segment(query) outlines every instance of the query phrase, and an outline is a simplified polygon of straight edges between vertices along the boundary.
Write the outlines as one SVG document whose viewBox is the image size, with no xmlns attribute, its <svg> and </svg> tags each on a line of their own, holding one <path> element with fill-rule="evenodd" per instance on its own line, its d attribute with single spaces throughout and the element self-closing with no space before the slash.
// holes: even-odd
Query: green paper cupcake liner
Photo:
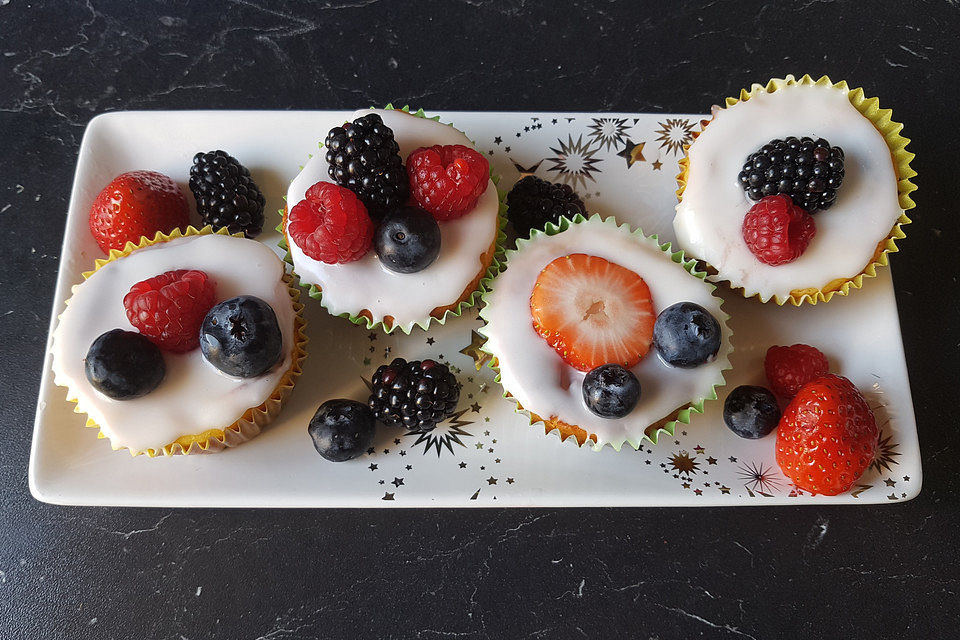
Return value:
<svg viewBox="0 0 960 640">
<path fill-rule="evenodd" d="M 737 98 L 727 97 L 724 103 L 724 109 L 762 93 L 772 93 L 784 87 L 793 85 L 830 86 L 846 92 L 850 103 L 871 122 L 884 138 L 890 151 L 898 182 L 899 205 L 902 211 L 887 237 L 879 242 L 875 254 L 861 272 L 849 278 L 842 277 L 816 287 L 792 291 L 788 296 L 773 296 L 774 303 L 781 306 L 788 302 L 796 307 L 806 302 L 815 306 L 818 302 L 828 302 L 834 295 L 847 296 L 853 290 L 862 288 L 865 278 L 876 277 L 878 268 L 889 264 L 889 254 L 899 251 L 896 241 L 906 237 L 902 227 L 912 222 L 905 212 L 916 206 L 910 195 L 918 187 L 910 180 L 918 174 L 909 165 L 916 155 L 906 150 L 910 140 L 900 135 L 904 124 L 892 121 L 892 110 L 879 108 L 879 98 L 867 98 L 862 88 L 851 89 L 846 81 L 834 82 L 826 75 L 815 80 L 807 73 L 797 80 L 793 75 L 772 79 L 765 85 L 755 83 L 749 90 L 742 89 Z M 687 152 L 695 140 L 712 121 L 713 117 L 701 121 L 701 130 L 693 133 L 694 141 L 684 147 L 684 157 L 679 160 L 680 171 L 676 178 L 678 185 L 676 192 L 678 201 L 682 200 L 689 173 L 689 162 Z M 745 297 L 756 297 L 762 300 L 759 293 L 748 296 L 742 287 L 731 287 L 739 290 Z M 717 281 L 724 281 L 721 274 Z"/>
<path fill-rule="evenodd" d="M 721 317 L 716 319 L 726 328 L 729 338 L 728 343 L 718 356 L 720 360 L 719 380 L 712 385 L 708 394 L 694 399 L 676 412 L 677 417 L 652 430 L 649 424 L 639 436 L 628 436 L 618 443 L 613 441 L 598 443 L 588 436 L 582 444 L 573 434 L 563 435 L 557 427 L 550 428 L 544 420 L 520 405 L 519 401 L 510 394 L 508 389 L 503 388 L 503 397 L 516 404 L 515 411 L 527 418 L 531 426 L 542 425 L 547 435 L 555 433 L 563 441 L 572 439 L 580 447 L 587 442 L 594 442 L 591 446 L 594 451 L 600 451 L 608 444 L 618 452 L 626 442 L 635 449 L 639 449 L 644 441 L 656 444 L 662 434 L 674 436 L 676 423 L 689 424 L 693 415 L 704 413 L 704 406 L 707 401 L 718 399 L 717 388 L 725 385 L 724 372 L 731 369 L 729 357 L 733 351 L 732 330 L 728 325 L 729 316 L 722 308 L 723 300 L 715 295 L 716 286 L 707 280 L 707 273 L 697 269 L 697 260 L 686 258 L 682 250 L 674 251 L 670 242 L 660 243 L 657 235 L 646 236 L 640 228 L 631 229 L 629 224 L 618 224 L 613 216 L 603 219 L 598 213 L 588 217 L 578 214 L 572 218 L 561 217 L 557 224 L 548 223 L 543 230 L 532 229 L 529 239 L 523 238 L 517 240 L 517 248 L 504 252 L 503 269 L 508 269 L 511 256 L 522 251 L 525 246 L 533 242 L 540 235 L 552 236 L 568 230 L 571 226 L 589 221 L 597 221 L 619 230 L 623 229 L 643 242 L 651 243 L 693 276 L 705 282 L 710 288 L 711 293 L 720 300 Z M 502 386 L 497 354 L 487 348 L 488 341 L 479 349 L 490 356 L 486 364 L 495 372 L 495 381 Z M 488 321 L 486 313 L 488 308 L 490 288 L 481 295 L 483 303 L 480 314 L 484 322 Z M 488 339 L 485 326 L 478 331 Z"/>
<path fill-rule="evenodd" d="M 506 192 L 497 188 L 501 178 L 494 174 L 491 166 L 489 175 L 497 191 L 499 204 L 494 252 L 491 262 L 472 293 L 454 309 L 449 309 L 439 318 L 430 315 L 425 318 L 406 324 L 394 324 L 388 327 L 384 321 L 374 321 L 366 317 L 347 313 L 333 314 L 351 321 L 355 324 L 365 326 L 368 330 L 381 329 L 388 335 L 398 329 L 408 336 L 415 326 L 427 331 L 432 321 L 444 325 L 448 319 L 462 316 L 465 311 L 477 305 L 488 290 L 490 284 L 500 271 L 505 249 L 506 235 L 505 231 L 506 221 Z M 284 210 L 280 210 L 281 222 L 276 228 L 280 235 L 279 247 L 285 252 L 284 261 L 293 266 L 293 259 L 288 246 L 284 227 L 286 218 Z M 297 280 L 307 291 L 309 297 L 319 301 L 329 312 L 329 308 L 324 302 L 322 292 L 315 284 L 303 282 L 294 269 Z M 416 117 L 439 122 L 440 116 L 427 117 L 422 108 L 412 112 L 408 104 L 397 110 L 392 104 L 387 104 L 384 109 L 402 111 Z M 440 123 L 452 127 L 451 123 Z"/>
</svg>

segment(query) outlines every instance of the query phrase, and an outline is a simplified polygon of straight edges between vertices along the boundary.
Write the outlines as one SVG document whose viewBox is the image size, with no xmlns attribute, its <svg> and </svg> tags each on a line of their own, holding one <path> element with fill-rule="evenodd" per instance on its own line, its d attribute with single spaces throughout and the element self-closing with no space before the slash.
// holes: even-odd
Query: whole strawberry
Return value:
<svg viewBox="0 0 960 640">
<path fill-rule="evenodd" d="M 755 204 L 744 217 L 741 230 L 742 236 L 749 249 L 760 262 L 774 267 L 794 261 L 804 253 L 816 233 L 816 227 L 813 217 L 800 207 L 795 205 L 788 195 L 774 195 L 765 197 Z"/>
<path fill-rule="evenodd" d="M 835 495 L 845 492 L 857 481 L 874 459 L 878 446 L 879 431 L 873 414 L 859 390 L 846 378 L 831 374 L 827 374 L 803 386 L 784 411 L 777 428 L 776 459 L 781 471 L 801 489 L 814 494 Z"/>
<path fill-rule="evenodd" d="M 771 346 L 766 353 L 764 364 L 766 376 L 772 390 L 778 395 L 786 399 L 792 399 L 803 385 L 829 372 L 829 363 L 825 355 L 814 347 L 804 344 L 795 344 L 791 346 Z"/>
<path fill-rule="evenodd" d="M 111 249 L 122 250 L 127 242 L 137 243 L 143 235 L 151 239 L 157 232 L 169 233 L 176 228 L 185 228 L 189 223 L 189 209 L 188 202 L 176 183 L 166 175 L 151 171 L 133 171 L 116 176 L 96 197 L 89 214 L 89 227 L 94 238 L 101 249 L 108 254 Z"/>
<path fill-rule="evenodd" d="M 473 149 L 463 145 L 436 145 L 416 149 L 407 157 L 407 171 L 409 178 L 411 195 L 421 207 L 440 221 L 455 219 L 461 217 L 472 209 L 489 184 L 489 164 L 485 157 Z"/>
</svg>

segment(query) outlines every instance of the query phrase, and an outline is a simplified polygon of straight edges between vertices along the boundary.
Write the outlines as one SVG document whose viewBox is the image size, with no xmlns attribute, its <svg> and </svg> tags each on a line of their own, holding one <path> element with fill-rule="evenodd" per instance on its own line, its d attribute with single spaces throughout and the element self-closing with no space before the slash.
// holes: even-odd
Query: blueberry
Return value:
<svg viewBox="0 0 960 640">
<path fill-rule="evenodd" d="M 250 378 L 259 376 L 274 366 L 281 357 L 283 339 L 275 312 L 269 304 L 255 296 L 238 296 L 215 305 L 206 315 L 200 329 L 200 345 L 203 356 L 216 368 L 228 375 L 241 378 Z"/>
<path fill-rule="evenodd" d="M 133 332 L 115 329 L 102 334 L 91 344 L 84 361 L 86 378 L 95 389 L 112 399 L 127 400 L 143 396 L 155 389 L 165 377 L 165 363 L 159 348 L 143 335 Z"/>
<path fill-rule="evenodd" d="M 318 453 L 327 460 L 335 462 L 347 461 L 363 454 L 373 443 L 376 426 L 376 422 L 373 412 L 366 404 L 352 400 L 342 399 L 325 401 L 317 410 L 308 426 L 308 432 Z"/>
<path fill-rule="evenodd" d="M 619 364 L 607 364 L 595 368 L 586 374 L 582 384 L 582 393 L 585 404 L 592 413 L 604 418 L 622 418 L 629 414 L 635 407 L 639 399 L 641 391 L 639 382 L 633 373 Z"/>
<path fill-rule="evenodd" d="M 437 221 L 427 212 L 417 207 L 408 206 L 393 211 L 386 216 L 375 232 L 374 245 L 381 263 L 390 270 L 401 273 L 411 273 L 423 270 L 435 261 L 440 252 L 441 234 Z"/>
<path fill-rule="evenodd" d="M 723 419 L 727 427 L 737 435 L 744 438 L 753 439 L 761 438 L 769 434 L 777 425 L 782 414 L 773 393 L 765 388 L 757 386 L 743 385 L 735 388 L 727 397 L 724 403 Z"/>
<path fill-rule="evenodd" d="M 670 365 L 683 368 L 692 368 L 712 360 L 719 350 L 721 341 L 721 324 L 703 307 L 692 302 L 679 302 L 663 310 L 657 317 L 654 328 L 654 345 L 663 361 Z"/>
</svg>

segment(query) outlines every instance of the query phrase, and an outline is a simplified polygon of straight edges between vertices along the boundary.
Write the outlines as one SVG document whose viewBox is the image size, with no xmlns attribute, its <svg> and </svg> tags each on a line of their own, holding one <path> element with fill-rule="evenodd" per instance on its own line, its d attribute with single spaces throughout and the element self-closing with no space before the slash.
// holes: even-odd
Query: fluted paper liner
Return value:
<svg viewBox="0 0 960 640">
<path fill-rule="evenodd" d="M 286 283 L 295 314 L 291 364 L 267 399 L 257 406 L 248 408 L 237 420 L 228 426 L 209 429 L 197 434 L 185 435 L 157 449 L 151 448 L 136 450 L 111 442 L 113 450 L 128 449 L 133 456 L 144 454 L 150 457 L 210 453 L 215 453 L 242 443 L 254 437 L 280 413 L 302 371 L 302 363 L 306 355 L 307 338 L 304 333 L 305 321 L 302 313 L 303 305 L 299 302 L 300 291 L 293 283 L 293 277 L 285 272 L 282 279 Z M 213 234 L 230 235 L 226 228 L 214 231 L 210 225 L 199 230 L 189 225 L 184 232 L 178 229 L 168 234 L 157 232 L 153 238 L 141 237 L 139 243 L 128 242 L 122 250 L 112 249 L 106 259 L 96 259 L 94 269 L 82 273 L 84 281 L 105 265 L 127 256 L 138 249 L 183 237 Z M 55 380 L 58 385 L 66 387 L 67 400 L 75 404 L 74 413 L 87 413 L 81 405 L 75 391 Z M 85 427 L 98 429 L 98 438 L 107 438 L 100 426 L 88 414 Z M 75 292 L 80 285 L 75 285 L 71 292 Z M 241 232 L 236 237 L 244 237 Z"/>
<path fill-rule="evenodd" d="M 861 288 L 865 278 L 876 277 L 878 267 L 889 265 L 888 254 L 898 251 L 896 241 L 905 237 L 902 226 L 912 222 L 905 212 L 916 206 L 910 195 L 917 188 L 910 180 L 918 174 L 909 166 L 915 155 L 905 149 L 910 140 L 900 135 L 903 125 L 892 120 L 892 109 L 880 109 L 878 98 L 867 98 L 862 88 L 850 89 L 846 81 L 834 83 L 825 75 L 816 80 L 806 74 L 798 80 L 791 74 L 782 79 L 772 79 L 766 85 L 754 84 L 750 90 L 742 89 L 738 98 L 725 98 L 725 108 L 762 93 L 772 93 L 786 86 L 797 85 L 830 86 L 846 92 L 851 104 L 867 118 L 884 137 L 891 154 L 898 183 L 899 204 L 902 212 L 887 237 L 880 241 L 870 261 L 861 272 L 851 278 L 837 278 L 821 286 L 794 290 L 787 297 L 773 296 L 774 301 L 781 306 L 788 301 L 796 307 L 805 302 L 815 305 L 819 302 L 827 302 L 835 295 L 847 296 L 851 290 Z M 695 142 L 684 146 L 685 155 L 680 161 L 680 172 L 677 177 L 678 186 L 677 193 L 678 201 L 682 200 L 689 170 L 687 151 Z M 695 139 L 709 124 L 712 119 L 701 121 L 701 130 L 693 133 Z M 735 287 L 746 297 L 757 297 L 763 301 L 759 293 L 747 296 L 744 287 Z M 719 273 L 718 277 L 722 282 L 723 275 Z"/>
<path fill-rule="evenodd" d="M 443 325 L 450 318 L 460 317 L 465 311 L 477 305 L 493 279 L 500 271 L 505 248 L 506 206 L 505 202 L 506 192 L 497 188 L 499 207 L 497 219 L 497 230 L 493 244 L 488 251 L 493 251 L 489 266 L 478 274 L 478 280 L 471 287 L 469 284 L 460 300 L 453 301 L 447 306 L 439 308 L 439 313 L 433 313 L 419 320 L 402 324 L 394 322 L 388 325 L 386 319 L 376 322 L 366 315 L 345 313 L 335 314 L 356 324 L 363 325 L 370 330 L 381 327 L 387 335 L 398 329 L 408 336 L 416 325 L 426 331 L 433 321 Z M 292 204 L 287 202 L 287 206 L 280 210 L 281 221 L 276 229 L 281 235 L 280 246 L 285 252 L 284 260 L 293 266 L 293 259 L 289 249 L 289 243 L 286 233 L 287 208 Z M 304 281 L 298 277 L 301 285 L 307 289 L 309 297 L 318 300 L 329 312 L 329 307 L 325 304 L 321 288 L 315 284 Z M 427 117 L 422 109 L 411 111 L 409 106 L 404 106 L 400 110 L 412 116 L 439 122 L 440 116 Z M 500 176 L 494 174 L 491 166 L 490 177 L 496 188 L 500 181 Z M 385 110 L 396 110 L 392 104 L 387 104 Z M 451 127 L 450 123 L 441 123 Z"/>
<path fill-rule="evenodd" d="M 723 300 L 714 294 L 720 301 L 721 316 L 716 319 L 727 329 L 730 339 L 728 344 L 722 345 L 717 357 L 721 363 L 716 380 L 706 395 L 694 398 L 657 422 L 645 427 L 642 432 L 629 436 L 618 442 L 610 441 L 598 442 L 598 437 L 579 426 L 566 423 L 556 417 L 543 417 L 523 407 L 507 388 L 503 388 L 503 396 L 516 404 L 516 412 L 528 418 L 530 426 L 543 425 L 545 435 L 555 433 L 563 442 L 572 439 L 581 447 L 588 441 L 592 442 L 592 448 L 597 452 L 608 444 L 618 452 L 625 442 L 637 450 L 645 440 L 656 445 L 662 433 L 673 437 L 677 423 L 689 424 L 693 414 L 703 414 L 706 401 L 717 399 L 717 388 L 725 384 L 724 371 L 731 369 L 729 357 L 733 350 L 732 338 L 733 334 L 728 324 L 729 316 L 722 309 Z M 713 293 L 717 287 L 706 280 L 706 272 L 697 270 L 697 260 L 686 258 L 681 250 L 674 251 L 670 242 L 660 243 L 657 235 L 646 236 L 639 227 L 633 231 L 628 224 L 618 225 L 613 216 L 603 219 L 597 213 L 587 218 L 579 214 L 572 218 L 561 217 L 557 225 L 549 221 L 543 230 L 533 229 L 529 238 L 518 238 L 516 249 L 506 251 L 502 267 L 508 270 L 510 256 L 522 251 L 526 245 L 536 241 L 538 235 L 552 236 L 568 230 L 571 226 L 589 221 L 599 221 L 603 224 L 634 236 L 642 243 L 652 244 L 669 257 L 674 262 L 693 276 L 705 282 Z M 502 386 L 498 355 L 487 348 L 488 341 L 480 349 L 491 356 L 488 366 L 496 372 L 495 381 Z M 483 306 L 479 315 L 487 322 L 486 310 L 489 303 L 489 289 L 482 294 Z M 478 330 L 487 338 L 486 325 Z M 659 357 L 651 350 L 647 357 Z"/>
</svg>

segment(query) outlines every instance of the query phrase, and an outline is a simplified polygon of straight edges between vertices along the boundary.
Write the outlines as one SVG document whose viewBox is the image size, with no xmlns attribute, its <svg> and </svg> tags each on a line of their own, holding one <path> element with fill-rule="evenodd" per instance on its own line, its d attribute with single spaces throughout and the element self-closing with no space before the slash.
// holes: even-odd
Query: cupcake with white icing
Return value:
<svg viewBox="0 0 960 640">
<path fill-rule="evenodd" d="M 580 446 L 588 442 L 597 450 L 608 444 L 619 450 L 625 442 L 637 449 L 643 439 L 656 443 L 661 433 L 673 434 L 676 422 L 689 423 L 692 413 L 702 413 L 704 402 L 716 398 L 715 386 L 724 384 L 723 371 L 729 368 L 732 334 L 714 288 L 683 254 L 609 218 L 594 217 L 561 218 L 559 226 L 548 224 L 545 231 L 534 231 L 530 239 L 519 239 L 517 250 L 507 252 L 504 269 L 485 295 L 481 315 L 487 324 L 479 331 L 488 338 L 483 348 L 489 355 L 505 394 L 533 424 L 543 424 L 546 433 L 556 432 L 563 441 L 572 437 Z"/>
<path fill-rule="evenodd" d="M 391 109 L 359 111 L 351 116 L 351 121 L 333 129 L 288 188 L 281 230 L 295 273 L 329 312 L 370 328 L 381 326 L 388 332 L 398 329 L 408 333 L 416 326 L 426 329 L 433 320 L 443 322 L 477 303 L 487 281 L 496 274 L 502 235 L 501 199 L 487 161 L 461 131 L 422 114 Z"/>
<path fill-rule="evenodd" d="M 904 212 L 914 206 L 909 194 L 916 188 L 909 180 L 916 174 L 908 165 L 914 155 L 904 150 L 908 141 L 899 134 L 903 126 L 891 120 L 891 111 L 879 109 L 877 98 L 865 99 L 863 89 L 850 89 L 845 82 L 833 83 L 825 76 L 819 79 L 787 77 L 741 91 L 739 98 L 728 98 L 724 108 L 717 108 L 688 148 L 678 178 L 678 203 L 674 224 L 680 249 L 703 263 L 716 281 L 725 281 L 748 297 L 784 304 L 818 303 L 862 286 L 864 277 L 874 277 L 904 234 L 900 226 L 911 222 Z"/>
<path fill-rule="evenodd" d="M 216 452 L 251 439 L 279 413 L 300 374 L 306 340 L 298 291 L 275 252 L 261 243 L 205 228 L 201 232 L 189 226 L 185 234 L 158 235 L 97 261 L 94 270 L 84 273 L 84 281 L 75 286 L 54 332 L 51 350 L 56 384 L 67 388 L 67 400 L 76 403 L 76 412 L 87 414 L 86 426 L 99 429 L 99 437 L 109 439 L 113 448 L 150 456 Z"/>
</svg>

